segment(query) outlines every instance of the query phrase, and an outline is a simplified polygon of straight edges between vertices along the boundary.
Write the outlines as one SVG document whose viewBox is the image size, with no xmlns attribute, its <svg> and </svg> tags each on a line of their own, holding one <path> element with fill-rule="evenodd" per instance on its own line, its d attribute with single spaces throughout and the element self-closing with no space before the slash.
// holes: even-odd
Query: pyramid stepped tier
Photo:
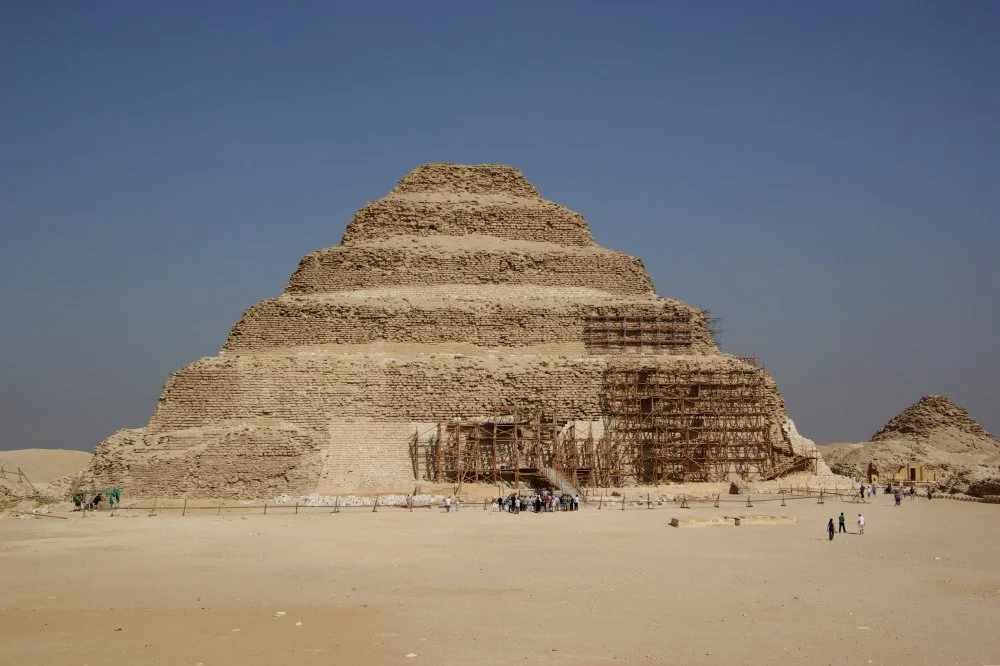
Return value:
<svg viewBox="0 0 1000 666">
<path fill-rule="evenodd" d="M 539 191 L 530 183 L 519 169 L 506 165 L 498 164 L 460 165 L 445 163 L 421 165 L 404 176 L 390 194 L 464 194 L 505 196 L 517 198 L 541 199 Z"/>
<path fill-rule="evenodd" d="M 147 430 L 158 433 L 224 424 L 233 425 L 259 421 L 285 423 L 322 433 L 329 430 L 332 419 L 369 419 L 388 422 L 433 422 L 490 413 L 496 404 L 532 406 L 558 411 L 565 419 L 600 420 L 602 413 L 600 390 L 607 369 L 629 368 L 636 364 L 676 371 L 712 371 L 753 370 L 744 360 L 724 355 L 635 357 L 592 355 L 572 357 L 551 354 L 501 355 L 422 354 L 382 352 L 339 353 L 320 349 L 306 350 L 294 354 L 272 355 L 244 354 L 205 358 L 171 375 Z M 777 416 L 782 404 L 774 392 L 768 407 Z"/>
<path fill-rule="evenodd" d="M 455 165 L 426 165 L 406 176 L 388 196 L 368 204 L 356 213 L 348 226 L 343 239 L 344 245 L 394 236 L 418 236 L 482 234 L 506 239 L 534 241 L 567 245 L 595 245 L 584 216 L 563 206 L 544 200 L 518 170 L 506 166 L 490 165 L 455 168 Z"/>
<path fill-rule="evenodd" d="M 639 258 L 596 246 L 569 246 L 546 242 L 514 241 L 476 234 L 461 236 L 418 236 L 394 237 L 328 248 L 306 255 L 289 281 L 286 294 L 308 294 L 379 287 L 451 284 L 524 284 L 587 287 L 620 294 L 650 294 L 654 288 Z"/>
<path fill-rule="evenodd" d="M 438 344 L 457 340 L 484 348 L 521 347 L 549 344 L 576 344 L 581 354 L 607 320 L 616 328 L 623 319 L 636 324 L 636 342 L 660 353 L 706 353 L 716 350 L 702 313 L 681 302 L 649 296 L 622 296 L 585 288 L 553 287 L 451 285 L 432 287 L 401 287 L 341 292 L 311 296 L 287 296 L 259 303 L 248 310 L 231 332 L 224 351 L 265 351 L 297 346 L 400 342 Z"/>
<path fill-rule="evenodd" d="M 194 362 L 170 375 L 147 427 L 117 432 L 98 446 L 87 483 L 120 486 L 131 496 L 268 498 L 283 493 L 410 492 L 417 482 L 502 482 L 514 470 L 602 488 L 680 480 L 765 479 L 803 467 L 810 455 L 782 426 L 788 417 L 774 381 L 754 362 L 721 353 L 703 311 L 679 301 L 658 297 L 640 259 L 597 246 L 582 215 L 544 199 L 518 169 L 500 165 L 428 164 L 405 175 L 388 195 L 363 207 L 352 218 L 339 245 L 304 256 L 281 295 L 252 305 L 235 325 L 219 355 Z M 510 438 L 535 438 L 514 445 Z"/>
</svg>

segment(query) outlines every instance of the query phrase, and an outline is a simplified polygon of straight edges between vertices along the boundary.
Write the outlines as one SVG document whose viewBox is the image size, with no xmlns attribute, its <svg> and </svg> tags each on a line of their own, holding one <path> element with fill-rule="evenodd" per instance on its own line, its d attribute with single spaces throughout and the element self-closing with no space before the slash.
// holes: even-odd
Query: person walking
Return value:
<svg viewBox="0 0 1000 666">
<path fill-rule="evenodd" d="M 450 513 L 450 511 L 452 503 L 451 497 L 446 497 L 445 502 L 446 513 Z"/>
<path fill-rule="evenodd" d="M 859 490 L 859 494 L 860 498 L 863 502 L 866 496 L 866 489 L 864 484 L 862 483 L 860 486 Z"/>
<path fill-rule="evenodd" d="M 838 533 L 847 533 L 845 521 L 845 517 L 843 512 L 841 512 L 838 518 L 838 527 L 839 525 Z"/>
<path fill-rule="evenodd" d="M 865 519 L 864 519 L 863 515 L 859 513 L 857 521 L 858 527 L 858 534 L 864 534 Z"/>
<path fill-rule="evenodd" d="M 828 536 L 831 541 L 834 539 L 835 530 L 834 525 L 833 518 L 830 518 L 827 527 Z"/>
</svg>

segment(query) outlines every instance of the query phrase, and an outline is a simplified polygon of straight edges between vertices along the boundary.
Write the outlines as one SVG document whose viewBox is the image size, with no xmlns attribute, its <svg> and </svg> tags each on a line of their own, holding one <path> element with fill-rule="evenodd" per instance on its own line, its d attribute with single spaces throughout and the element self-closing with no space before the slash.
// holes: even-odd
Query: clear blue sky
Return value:
<svg viewBox="0 0 1000 666">
<path fill-rule="evenodd" d="M 119 427 L 144 425 L 170 372 L 218 349 L 246 306 L 280 293 L 302 254 L 338 242 L 354 210 L 386 193 L 412 166 L 431 161 L 513 163 L 547 196 L 585 214 L 599 243 L 643 257 L 661 295 L 679 298 L 723 316 L 727 351 L 760 357 L 775 377 L 800 430 L 821 442 L 862 439 L 926 392 L 949 394 L 994 432 L 999 432 L 1000 296 L 1000 2 L 433 2 L 58 2 L 32 0 L 0 3 L 0 449 L 38 447 L 89 448 Z"/>
</svg>

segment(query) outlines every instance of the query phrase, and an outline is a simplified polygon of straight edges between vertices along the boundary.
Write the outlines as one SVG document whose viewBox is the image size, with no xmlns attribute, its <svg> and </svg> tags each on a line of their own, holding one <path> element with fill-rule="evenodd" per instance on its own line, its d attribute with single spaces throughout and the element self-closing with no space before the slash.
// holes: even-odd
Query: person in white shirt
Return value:
<svg viewBox="0 0 1000 666">
<path fill-rule="evenodd" d="M 857 521 L 858 526 L 859 534 L 864 534 L 865 519 L 864 519 L 863 515 L 859 513 Z"/>
</svg>

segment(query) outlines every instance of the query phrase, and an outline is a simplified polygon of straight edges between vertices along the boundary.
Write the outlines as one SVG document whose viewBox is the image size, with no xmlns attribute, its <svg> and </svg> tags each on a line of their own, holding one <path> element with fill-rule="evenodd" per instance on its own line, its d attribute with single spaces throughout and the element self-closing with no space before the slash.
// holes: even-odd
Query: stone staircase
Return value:
<svg viewBox="0 0 1000 666">
<path fill-rule="evenodd" d="M 573 483 L 555 469 L 548 467 L 543 467 L 538 470 L 549 484 L 561 494 L 579 495 L 583 500 L 584 494 Z"/>
</svg>

